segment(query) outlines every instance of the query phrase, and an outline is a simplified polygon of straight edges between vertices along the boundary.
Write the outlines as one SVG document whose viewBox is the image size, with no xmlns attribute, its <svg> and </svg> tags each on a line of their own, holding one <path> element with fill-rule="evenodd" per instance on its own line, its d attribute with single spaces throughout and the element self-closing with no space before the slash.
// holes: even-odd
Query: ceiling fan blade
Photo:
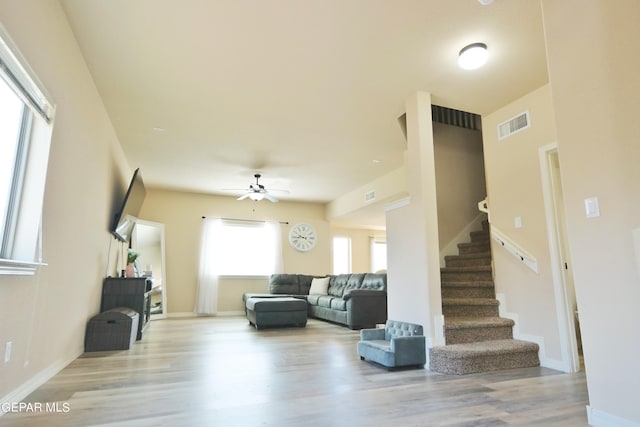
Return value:
<svg viewBox="0 0 640 427">
<path fill-rule="evenodd" d="M 271 189 L 271 187 L 268 191 L 271 193 L 275 193 L 285 195 L 287 195 L 291 193 L 287 190 L 281 189 Z"/>
<path fill-rule="evenodd" d="M 263 197 L 270 201 L 274 203 L 277 203 L 279 200 L 276 198 L 270 195 L 270 194 L 266 192 L 262 194 L 265 196 Z"/>
<path fill-rule="evenodd" d="M 250 197 L 248 196 L 252 193 L 250 192 L 248 193 L 247 193 L 237 198 L 237 200 L 242 200 L 248 197 Z"/>
</svg>

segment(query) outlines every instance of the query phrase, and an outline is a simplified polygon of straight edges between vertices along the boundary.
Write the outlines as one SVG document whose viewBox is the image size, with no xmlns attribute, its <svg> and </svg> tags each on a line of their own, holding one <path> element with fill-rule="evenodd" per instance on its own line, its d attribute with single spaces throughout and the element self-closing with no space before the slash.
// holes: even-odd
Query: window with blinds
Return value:
<svg viewBox="0 0 640 427">
<path fill-rule="evenodd" d="M 0 274 L 33 274 L 35 266 L 42 264 L 41 241 L 41 225 L 42 207 L 55 107 L 46 91 L 3 27 L 0 26 L 0 118 L 0 200 Z"/>
</svg>

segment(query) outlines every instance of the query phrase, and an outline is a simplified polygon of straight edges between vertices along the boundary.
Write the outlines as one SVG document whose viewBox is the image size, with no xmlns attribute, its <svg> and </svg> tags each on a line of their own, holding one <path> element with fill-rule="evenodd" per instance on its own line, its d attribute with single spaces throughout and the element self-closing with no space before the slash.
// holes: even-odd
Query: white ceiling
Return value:
<svg viewBox="0 0 640 427">
<path fill-rule="evenodd" d="M 328 202 L 402 165 L 405 142 L 396 118 L 402 115 L 405 98 L 419 90 L 431 92 L 433 103 L 484 115 L 548 82 L 540 4 L 534 0 L 496 0 L 486 7 L 473 0 L 61 0 L 131 167 L 141 167 L 146 186 L 239 196 L 242 192 L 222 191 L 227 188 L 247 188 L 256 172 L 263 172 L 262 185 L 291 191 L 284 199 Z M 489 46 L 490 60 L 484 68 L 468 72 L 457 67 L 457 51 L 471 42 L 484 42 Z"/>
</svg>

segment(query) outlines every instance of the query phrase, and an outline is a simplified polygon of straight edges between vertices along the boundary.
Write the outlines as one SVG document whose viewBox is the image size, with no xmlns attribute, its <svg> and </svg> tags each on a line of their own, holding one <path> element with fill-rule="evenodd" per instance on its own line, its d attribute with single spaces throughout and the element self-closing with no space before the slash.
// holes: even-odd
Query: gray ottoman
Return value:
<svg viewBox="0 0 640 427">
<path fill-rule="evenodd" d="M 258 329 L 263 327 L 276 326 L 297 326 L 302 327 L 306 326 L 307 318 L 307 303 L 305 300 L 291 297 L 278 297 L 274 298 L 249 298 L 246 302 L 246 314 L 250 324 L 254 325 Z"/>
</svg>

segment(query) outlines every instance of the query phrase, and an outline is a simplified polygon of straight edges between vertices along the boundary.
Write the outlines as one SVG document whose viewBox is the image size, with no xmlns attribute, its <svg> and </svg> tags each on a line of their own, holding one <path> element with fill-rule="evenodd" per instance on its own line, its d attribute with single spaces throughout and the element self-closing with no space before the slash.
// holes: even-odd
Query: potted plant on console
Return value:
<svg viewBox="0 0 640 427">
<path fill-rule="evenodd" d="M 127 264 L 125 272 L 125 277 L 130 278 L 137 277 L 137 269 L 135 263 L 139 255 L 139 253 L 129 247 L 127 257 Z"/>
</svg>

